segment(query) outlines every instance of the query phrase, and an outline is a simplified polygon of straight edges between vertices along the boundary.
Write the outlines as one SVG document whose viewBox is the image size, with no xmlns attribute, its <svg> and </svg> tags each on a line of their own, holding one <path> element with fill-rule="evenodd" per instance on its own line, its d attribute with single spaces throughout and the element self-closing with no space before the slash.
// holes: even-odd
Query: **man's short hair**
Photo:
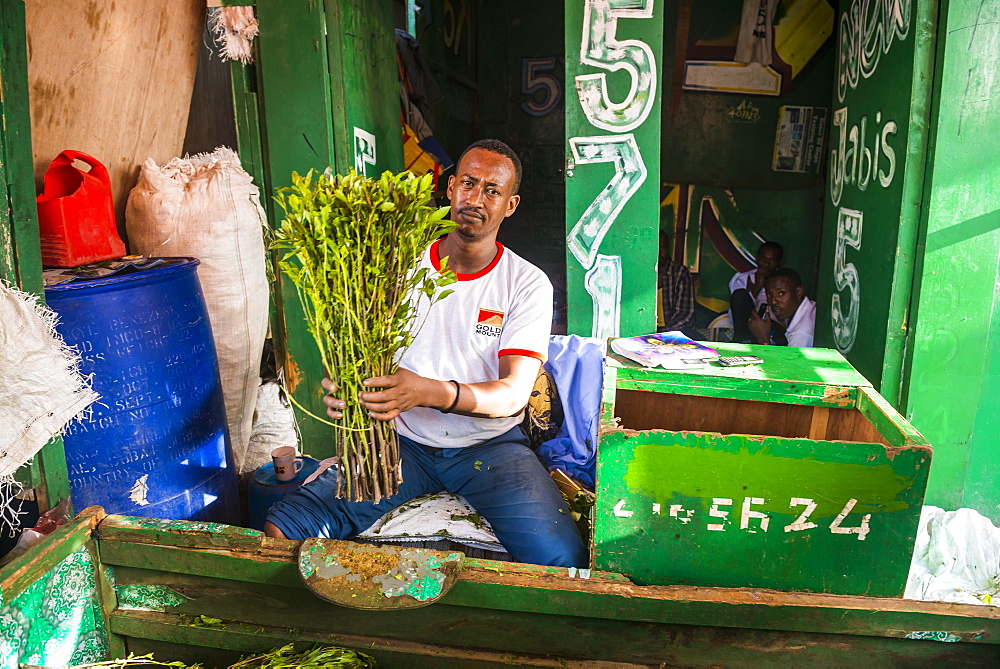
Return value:
<svg viewBox="0 0 1000 669">
<path fill-rule="evenodd" d="M 469 145 L 462 153 L 456 163 L 456 171 L 461 164 L 462 160 L 469 151 L 475 149 L 482 149 L 507 157 L 513 164 L 515 172 L 515 180 L 512 195 L 518 193 L 522 175 L 522 165 L 520 159 L 510 146 L 503 142 L 496 139 L 489 138 L 479 140 Z"/>
<path fill-rule="evenodd" d="M 783 248 L 781 244 L 777 242 L 773 241 L 766 241 L 761 244 L 758 250 L 757 254 L 758 256 L 762 253 L 764 249 L 769 248 L 776 250 L 779 254 L 779 258 L 783 258 Z"/>
<path fill-rule="evenodd" d="M 782 267 L 775 270 L 768 279 L 768 281 L 782 277 L 786 279 L 792 289 L 794 288 L 802 286 L 802 281 L 798 272 L 793 269 L 786 267 Z"/>
</svg>

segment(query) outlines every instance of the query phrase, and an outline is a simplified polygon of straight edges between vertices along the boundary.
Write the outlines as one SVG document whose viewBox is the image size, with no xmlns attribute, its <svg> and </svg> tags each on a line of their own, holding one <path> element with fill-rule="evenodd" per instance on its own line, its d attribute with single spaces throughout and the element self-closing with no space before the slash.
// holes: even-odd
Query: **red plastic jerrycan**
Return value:
<svg viewBox="0 0 1000 669">
<path fill-rule="evenodd" d="M 36 199 L 37 203 L 43 266 L 68 268 L 125 256 L 125 247 L 117 231 L 110 180 L 106 169 L 100 162 L 88 155 L 77 151 L 68 150 L 59 154 L 51 163 L 43 178 L 43 192 Z M 73 165 L 76 159 L 91 167 L 86 173 Z"/>
</svg>

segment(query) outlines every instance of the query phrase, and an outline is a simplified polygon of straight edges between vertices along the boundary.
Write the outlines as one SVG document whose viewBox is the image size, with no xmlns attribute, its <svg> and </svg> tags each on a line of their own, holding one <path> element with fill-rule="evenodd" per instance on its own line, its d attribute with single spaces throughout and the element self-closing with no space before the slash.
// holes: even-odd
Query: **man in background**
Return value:
<svg viewBox="0 0 1000 669">
<path fill-rule="evenodd" d="M 695 325 L 695 293 L 693 277 L 687 268 L 671 259 L 671 239 L 666 231 L 661 230 L 659 243 L 657 309 L 657 332 L 678 331 L 693 339 L 700 338 Z"/>
<path fill-rule="evenodd" d="M 795 347 L 812 347 L 814 338 L 816 303 L 805 295 L 800 276 L 795 270 L 788 268 L 779 268 L 766 280 L 765 287 L 768 309 L 762 316 L 755 312 L 751 312 L 749 324 L 755 343 L 765 345 L 785 345 Z"/>
<path fill-rule="evenodd" d="M 733 342 L 746 342 L 752 339 L 748 324 L 752 313 L 759 313 L 762 306 L 766 305 L 765 282 L 783 263 L 783 247 L 776 242 L 771 241 L 761 244 L 755 257 L 757 268 L 748 271 L 735 273 L 729 284 L 730 294 L 730 314 L 734 328 Z"/>
</svg>

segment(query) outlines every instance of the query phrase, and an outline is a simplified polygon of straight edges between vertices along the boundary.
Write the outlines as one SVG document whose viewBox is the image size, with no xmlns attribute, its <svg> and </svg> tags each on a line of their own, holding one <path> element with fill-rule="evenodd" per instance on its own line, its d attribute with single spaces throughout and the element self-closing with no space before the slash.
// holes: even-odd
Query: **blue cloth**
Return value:
<svg viewBox="0 0 1000 669">
<path fill-rule="evenodd" d="M 552 374 L 564 412 L 564 421 L 555 437 L 541 444 L 536 452 L 549 469 L 562 469 L 572 477 L 593 489 L 595 478 L 597 439 L 603 383 L 605 340 L 571 335 L 552 335 L 550 339 L 546 369 Z"/>
<path fill-rule="evenodd" d="M 463 496 L 474 509 L 490 523 L 498 539 L 516 561 L 534 564 L 573 567 L 587 567 L 587 554 L 585 545 L 560 493 L 519 429 L 515 428 L 482 444 L 469 447 L 444 449 L 427 448 L 405 437 L 400 437 L 403 481 L 397 494 L 380 502 L 351 502 L 335 497 L 337 475 L 331 467 L 313 481 L 272 506 L 267 518 L 290 539 L 300 540 L 309 537 L 349 539 L 364 531 L 385 513 L 419 496 L 446 490 Z"/>
</svg>

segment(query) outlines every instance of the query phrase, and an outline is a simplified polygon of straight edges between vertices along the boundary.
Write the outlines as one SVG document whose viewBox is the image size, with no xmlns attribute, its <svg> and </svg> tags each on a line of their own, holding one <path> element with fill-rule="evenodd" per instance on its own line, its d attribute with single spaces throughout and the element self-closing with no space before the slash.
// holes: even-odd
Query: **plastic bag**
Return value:
<svg viewBox="0 0 1000 669">
<path fill-rule="evenodd" d="M 1000 528 L 995 527 L 990 520 L 972 509 L 964 508 L 947 512 L 935 506 L 925 506 L 922 510 L 914 552 L 904 598 L 931 601 L 940 601 L 976 604 L 989 604 L 1000 592 Z"/>
</svg>

